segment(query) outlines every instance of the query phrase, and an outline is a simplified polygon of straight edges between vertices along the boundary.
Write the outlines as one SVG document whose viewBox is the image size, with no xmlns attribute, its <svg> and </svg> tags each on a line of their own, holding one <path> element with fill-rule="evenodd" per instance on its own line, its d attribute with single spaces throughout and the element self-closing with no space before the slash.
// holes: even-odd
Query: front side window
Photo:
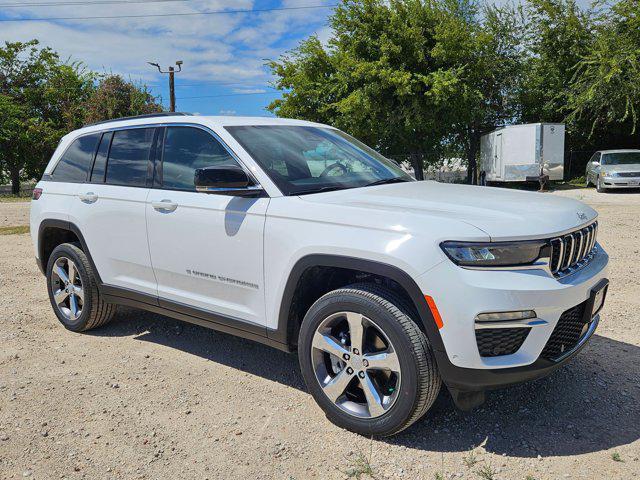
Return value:
<svg viewBox="0 0 640 480">
<path fill-rule="evenodd" d="M 92 163 L 97 144 L 100 137 L 100 133 L 96 133 L 80 137 L 73 141 L 63 155 L 52 173 L 52 179 L 56 181 L 65 182 L 78 183 L 85 182 Z"/>
<path fill-rule="evenodd" d="M 114 185 L 133 186 L 140 187 L 146 185 L 150 154 L 155 128 L 140 128 L 116 131 L 114 132 L 106 168 L 106 183 Z"/>
<path fill-rule="evenodd" d="M 640 164 L 640 151 L 636 152 L 625 152 L 607 153 L 602 155 L 602 165 L 623 165 Z"/>
<path fill-rule="evenodd" d="M 389 183 L 397 181 L 412 181 L 411 177 L 402 170 L 399 166 L 347 134 L 331 128 L 299 126 L 260 125 L 262 126 L 232 126 L 226 128 L 243 147 L 265 171 L 285 195 L 294 195 L 367 186 L 372 184 Z"/>
<path fill-rule="evenodd" d="M 162 158 L 162 188 L 195 191 L 194 179 L 195 169 L 223 165 L 237 165 L 236 160 L 215 137 L 202 129 L 190 127 L 167 127 Z"/>
</svg>

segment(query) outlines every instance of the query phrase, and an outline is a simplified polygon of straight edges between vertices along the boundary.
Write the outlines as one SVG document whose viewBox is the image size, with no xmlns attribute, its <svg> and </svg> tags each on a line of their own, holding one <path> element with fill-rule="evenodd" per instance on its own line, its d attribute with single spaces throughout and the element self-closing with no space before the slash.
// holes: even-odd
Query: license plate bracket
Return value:
<svg viewBox="0 0 640 480">
<path fill-rule="evenodd" d="M 586 321 L 590 323 L 603 307 L 605 302 L 606 296 L 608 289 L 609 283 L 608 279 L 604 279 L 596 285 L 591 291 L 585 310 Z"/>
</svg>

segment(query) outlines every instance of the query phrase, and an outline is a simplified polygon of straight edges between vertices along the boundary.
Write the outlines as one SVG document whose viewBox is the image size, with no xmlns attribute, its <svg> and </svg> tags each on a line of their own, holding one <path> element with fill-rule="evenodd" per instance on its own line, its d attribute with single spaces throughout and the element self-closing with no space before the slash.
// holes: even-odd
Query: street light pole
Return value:
<svg viewBox="0 0 640 480">
<path fill-rule="evenodd" d="M 146 62 L 149 64 L 156 67 L 161 74 L 169 73 L 169 81 L 170 103 L 170 112 L 176 112 L 175 91 L 175 73 L 181 72 L 183 61 L 176 61 L 177 72 L 173 66 L 168 67 L 167 71 L 162 70 L 159 64 L 150 62 Z"/>
</svg>

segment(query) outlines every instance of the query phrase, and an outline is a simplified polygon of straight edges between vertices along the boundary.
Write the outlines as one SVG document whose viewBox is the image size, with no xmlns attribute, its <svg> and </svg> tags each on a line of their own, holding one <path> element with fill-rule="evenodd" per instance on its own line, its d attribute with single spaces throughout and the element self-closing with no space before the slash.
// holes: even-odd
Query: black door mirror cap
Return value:
<svg viewBox="0 0 640 480">
<path fill-rule="evenodd" d="M 254 197 L 263 195 L 264 191 L 261 186 L 255 183 L 239 165 L 220 165 L 196 169 L 194 176 L 194 182 L 197 192 L 237 196 L 249 196 Z"/>
</svg>

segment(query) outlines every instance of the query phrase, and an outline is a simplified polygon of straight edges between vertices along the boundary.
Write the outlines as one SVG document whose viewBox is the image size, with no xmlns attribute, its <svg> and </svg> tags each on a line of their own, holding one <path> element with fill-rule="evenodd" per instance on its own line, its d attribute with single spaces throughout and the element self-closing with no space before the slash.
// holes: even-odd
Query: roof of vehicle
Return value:
<svg viewBox="0 0 640 480">
<path fill-rule="evenodd" d="M 599 150 L 598 153 L 606 154 L 613 153 L 625 153 L 636 152 L 640 152 L 640 149 L 612 149 L 610 150 Z"/>
<path fill-rule="evenodd" d="M 128 126 L 159 124 L 172 123 L 190 123 L 206 125 L 211 127 L 230 126 L 280 125 L 317 126 L 325 126 L 321 124 L 302 120 L 273 117 L 245 116 L 247 117 L 235 116 L 212 116 L 196 115 L 180 113 L 173 115 L 169 113 L 164 113 L 159 115 L 144 115 L 137 117 L 130 117 L 119 120 L 116 119 L 85 126 L 80 129 L 73 132 L 74 136 L 80 133 L 85 133 Z"/>
</svg>

